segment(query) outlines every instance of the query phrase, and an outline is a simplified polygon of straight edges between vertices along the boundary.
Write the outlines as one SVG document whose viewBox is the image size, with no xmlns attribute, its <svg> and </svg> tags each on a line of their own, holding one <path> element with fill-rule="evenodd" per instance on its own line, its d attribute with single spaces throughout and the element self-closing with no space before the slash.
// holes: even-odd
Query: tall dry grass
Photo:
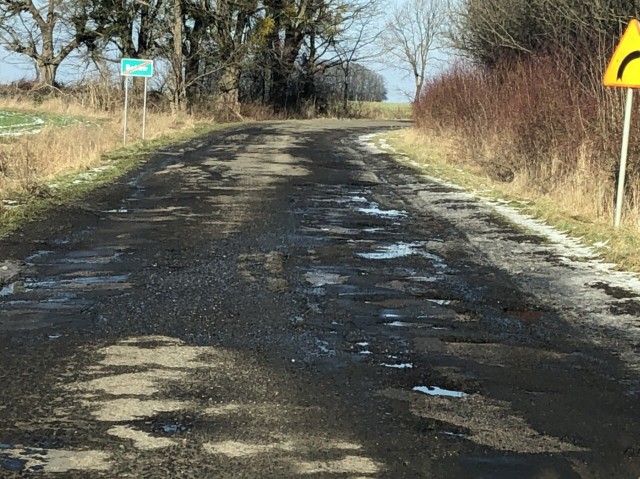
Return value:
<svg viewBox="0 0 640 479">
<path fill-rule="evenodd" d="M 456 67 L 430 83 L 419 101 L 414 106 L 414 116 L 421 135 L 450 142 L 454 149 L 447 157 L 450 162 L 470 166 L 503 185 L 504 189 L 546 199 L 570 215 L 609 222 L 615 203 L 615 192 L 621 140 L 624 91 L 604 90 L 596 79 L 578 80 L 559 58 L 538 58 L 490 70 Z M 634 127 L 631 143 L 625 210 L 627 224 L 640 225 L 640 131 Z M 640 109 L 637 101 L 634 116 L 638 118 Z"/>
<path fill-rule="evenodd" d="M 0 95 L 0 109 L 26 110 L 56 116 L 72 116 L 77 120 L 65 127 L 51 125 L 45 127 L 40 133 L 14 137 L 0 137 L 0 199 L 10 199 L 15 196 L 47 194 L 46 184 L 57 176 L 88 170 L 101 164 L 103 155 L 122 146 L 123 142 L 122 102 L 118 111 L 99 101 L 88 107 L 91 96 L 58 95 L 38 100 L 35 104 L 31 94 Z M 151 110 L 147 116 L 146 139 L 151 140 L 170 133 L 176 133 L 193 127 L 200 119 L 187 113 L 173 113 Z M 129 143 L 134 143 L 141 138 L 141 110 L 134 104 L 130 111 L 128 133 Z M 114 93 L 104 91 L 100 95 L 110 97 Z"/>
</svg>

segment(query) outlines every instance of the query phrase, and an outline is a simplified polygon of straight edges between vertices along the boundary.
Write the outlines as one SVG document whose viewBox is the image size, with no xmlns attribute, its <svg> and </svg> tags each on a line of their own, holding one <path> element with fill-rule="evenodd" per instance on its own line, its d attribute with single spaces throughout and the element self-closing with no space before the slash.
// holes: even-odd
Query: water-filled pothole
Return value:
<svg viewBox="0 0 640 479">
<path fill-rule="evenodd" d="M 403 218 L 407 216 L 407 213 L 403 211 L 393 210 L 381 210 L 377 203 L 372 203 L 366 208 L 358 208 L 357 211 L 361 213 L 372 216 L 387 218 Z"/>
<path fill-rule="evenodd" d="M 168 435 L 183 434 L 187 432 L 192 428 L 192 424 L 185 422 L 157 422 L 152 425 L 152 430 L 154 433 Z"/>
<path fill-rule="evenodd" d="M 396 364 L 386 363 L 379 364 L 383 367 L 387 368 L 396 369 L 413 369 L 413 363 L 400 363 Z"/>
<path fill-rule="evenodd" d="M 318 271 L 313 271 L 305 273 L 305 278 L 307 282 L 311 284 L 315 287 L 321 287 L 327 285 L 336 285 L 343 284 L 349 277 L 334 273 Z"/>
<path fill-rule="evenodd" d="M 438 396 L 458 398 L 462 398 L 467 396 L 468 394 L 458 391 L 454 391 L 441 388 L 434 386 L 417 386 L 413 388 L 412 387 L 412 391 L 422 393 L 431 396 Z"/>
<path fill-rule="evenodd" d="M 412 327 L 413 325 L 414 324 L 410 323 L 399 321 L 392 321 L 394 322 L 386 323 L 385 324 L 386 326 L 393 327 L 397 327 L 401 328 Z"/>
<path fill-rule="evenodd" d="M 445 267 L 444 260 L 438 256 L 425 251 L 426 242 L 421 242 L 417 241 L 412 243 L 401 242 L 394 244 L 378 247 L 374 252 L 366 252 L 356 253 L 356 256 L 364 259 L 377 260 L 397 259 L 412 256 L 420 256 L 428 259 L 434 262 L 436 267 L 442 268 Z"/>
</svg>

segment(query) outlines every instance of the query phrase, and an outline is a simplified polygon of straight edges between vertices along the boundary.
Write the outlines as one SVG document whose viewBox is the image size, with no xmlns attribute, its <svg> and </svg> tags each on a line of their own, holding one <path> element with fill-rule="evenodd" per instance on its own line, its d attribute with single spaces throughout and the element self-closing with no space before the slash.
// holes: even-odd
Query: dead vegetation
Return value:
<svg viewBox="0 0 640 479">
<path fill-rule="evenodd" d="M 572 77 L 556 58 L 538 58 L 499 70 L 455 68 L 431 83 L 415 107 L 416 126 L 422 134 L 454 146 L 446 158 L 453 164 L 464 165 L 500 184 L 502 189 L 549 201 L 570 216 L 596 222 L 610 222 L 615 204 L 615 189 L 621 137 L 623 105 L 621 91 L 587 88 Z M 640 228 L 640 133 L 636 129 L 632 143 L 631 158 L 625 201 L 626 225 Z"/>
<path fill-rule="evenodd" d="M 50 183 L 58 176 L 86 171 L 103 163 L 103 154 L 122 147 L 123 135 L 122 103 L 119 112 L 115 107 L 118 98 L 114 95 L 112 99 L 108 99 L 109 92 L 95 90 L 79 96 L 55 95 L 34 101 L 34 92 L 30 91 L 23 95 L 1 96 L 0 101 L 0 110 L 13 110 L 28 111 L 47 116 L 47 123 L 40 133 L 0 137 L 0 200 L 22 197 L 47 195 Z M 146 138 L 152 140 L 167 134 L 181 132 L 193 127 L 202 118 L 188 113 L 169 114 L 152 108 L 147 117 Z M 128 137 L 132 143 L 138 142 L 141 135 L 141 111 L 134 103 L 129 120 Z M 75 119 L 64 124 L 56 120 L 65 118 Z"/>
</svg>

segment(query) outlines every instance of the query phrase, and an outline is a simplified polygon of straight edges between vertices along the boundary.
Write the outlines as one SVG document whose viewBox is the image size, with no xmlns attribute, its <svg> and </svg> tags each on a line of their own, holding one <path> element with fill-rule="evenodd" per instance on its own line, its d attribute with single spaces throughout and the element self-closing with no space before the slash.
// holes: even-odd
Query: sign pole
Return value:
<svg viewBox="0 0 640 479">
<path fill-rule="evenodd" d="M 128 106 L 128 77 L 124 77 L 125 100 L 124 111 L 124 117 L 123 124 L 124 122 L 123 133 L 123 144 L 126 145 L 127 137 L 127 128 Z"/>
<path fill-rule="evenodd" d="M 146 117 L 147 105 L 147 77 L 145 77 L 144 80 L 144 90 L 143 109 L 142 130 L 142 138 L 144 141 L 145 137 Z"/>
<path fill-rule="evenodd" d="M 619 176 L 617 194 L 617 201 L 614 226 L 617 228 L 621 225 L 623 204 L 626 169 L 630 131 L 632 111 L 633 101 L 633 94 L 634 92 L 632 88 L 627 88 L 627 94 L 623 134 Z"/>
<path fill-rule="evenodd" d="M 147 98 L 148 84 L 148 78 L 153 76 L 154 70 L 154 64 L 153 60 L 145 59 L 122 58 L 120 62 L 120 75 L 125 78 L 125 91 L 124 124 L 123 140 L 125 145 L 127 140 L 128 105 L 128 77 L 144 77 L 144 92 L 142 126 L 142 139 L 145 140 L 146 128 Z"/>
</svg>

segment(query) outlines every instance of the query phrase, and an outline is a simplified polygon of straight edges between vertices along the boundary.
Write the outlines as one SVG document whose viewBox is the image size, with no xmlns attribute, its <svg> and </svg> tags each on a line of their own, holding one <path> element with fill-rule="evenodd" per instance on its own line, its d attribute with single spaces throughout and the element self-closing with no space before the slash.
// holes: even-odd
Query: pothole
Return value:
<svg viewBox="0 0 640 479">
<path fill-rule="evenodd" d="M 444 260 L 438 256 L 425 251 L 426 242 L 421 242 L 417 241 L 412 243 L 401 242 L 389 245 L 379 247 L 374 252 L 364 252 L 356 253 L 356 256 L 364 259 L 377 260 L 397 259 L 412 256 L 420 256 L 428 259 L 434 262 L 436 267 L 445 268 Z"/>
<path fill-rule="evenodd" d="M 403 218 L 407 216 L 407 212 L 396 210 L 382 210 L 377 203 L 372 203 L 366 208 L 358 208 L 357 211 L 364 214 L 372 216 L 387 218 Z"/>
<path fill-rule="evenodd" d="M 382 363 L 381 366 L 386 368 L 397 369 L 413 369 L 413 364 L 411 363 L 404 363 L 394 364 L 386 363 Z"/>
<path fill-rule="evenodd" d="M 170 435 L 183 434 L 187 432 L 192 428 L 192 424 L 183 422 L 157 422 L 152 425 L 152 432 L 165 435 Z"/>
<path fill-rule="evenodd" d="M 406 328 L 414 326 L 412 323 L 409 323 L 401 321 L 394 321 L 389 323 L 385 323 L 385 326 L 392 327 L 402 328 Z"/>
<path fill-rule="evenodd" d="M 412 391 L 422 393 L 431 396 L 436 396 L 458 398 L 463 398 L 469 395 L 460 391 L 456 391 L 444 389 L 436 386 L 417 386 L 413 388 L 412 387 Z"/>
<path fill-rule="evenodd" d="M 332 273 L 317 271 L 307 272 L 305 276 L 306 281 L 311 284 L 315 287 L 321 287 L 327 285 L 335 285 L 344 284 L 348 278 L 347 276 L 340 275 L 336 273 Z"/>
</svg>

